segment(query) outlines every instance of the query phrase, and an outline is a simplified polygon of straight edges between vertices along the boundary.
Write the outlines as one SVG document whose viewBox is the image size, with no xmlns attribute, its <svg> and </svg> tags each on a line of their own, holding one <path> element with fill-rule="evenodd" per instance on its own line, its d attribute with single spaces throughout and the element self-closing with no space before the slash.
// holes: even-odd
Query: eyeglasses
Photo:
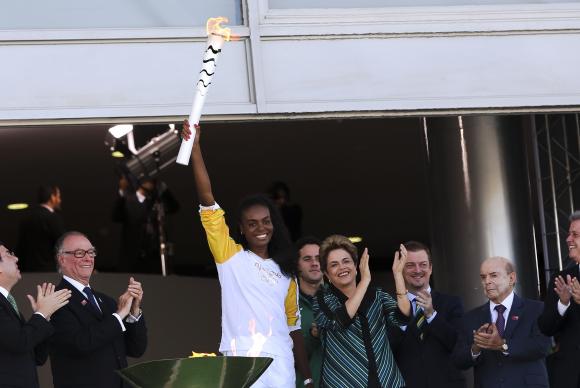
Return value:
<svg viewBox="0 0 580 388">
<path fill-rule="evenodd" d="M 92 248 L 88 250 L 81 249 L 77 249 L 73 251 L 62 251 L 62 253 L 66 254 L 70 254 L 74 256 L 76 258 L 83 258 L 87 255 L 92 258 L 96 257 L 98 251 L 94 248 Z"/>
</svg>

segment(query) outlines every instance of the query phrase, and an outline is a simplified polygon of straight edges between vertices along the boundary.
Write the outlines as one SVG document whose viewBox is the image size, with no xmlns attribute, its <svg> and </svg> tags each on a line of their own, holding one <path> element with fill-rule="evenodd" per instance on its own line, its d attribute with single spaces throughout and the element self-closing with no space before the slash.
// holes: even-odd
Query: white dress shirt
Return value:
<svg viewBox="0 0 580 388">
<path fill-rule="evenodd" d="M 85 294 L 84 289 L 86 287 L 90 287 L 90 285 L 89 284 L 85 285 L 63 274 L 63 278 L 66 280 L 74 287 L 80 292 L 81 292 L 88 300 L 89 296 Z M 116 313 L 116 312 L 112 314 L 119 322 L 123 332 L 127 330 L 126 329 L 124 325 L 120 316 Z M 99 308 L 100 309 L 99 301 L 95 300 L 95 302 Z M 95 298 L 96 300 L 96 295 Z"/>
<path fill-rule="evenodd" d="M 416 295 L 408 291 L 407 293 L 407 297 L 410 301 L 413 314 L 413 316 L 415 316 L 417 312 Z M 425 316 L 426 321 L 428 324 L 432 322 L 435 318 L 437 314 L 437 310 L 434 310 L 432 315 L 428 318 Z M 399 327 L 404 331 L 406 331 L 407 325 L 403 325 Z M 426 290 L 430 295 L 431 293 L 431 288 L 429 285 Z"/>
</svg>

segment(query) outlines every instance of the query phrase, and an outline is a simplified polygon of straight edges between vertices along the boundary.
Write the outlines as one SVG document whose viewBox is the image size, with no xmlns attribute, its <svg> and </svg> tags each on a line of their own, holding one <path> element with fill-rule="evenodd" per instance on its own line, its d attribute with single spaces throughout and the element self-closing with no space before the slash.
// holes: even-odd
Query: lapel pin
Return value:
<svg viewBox="0 0 580 388">
<path fill-rule="evenodd" d="M 514 315 L 513 317 L 512 315 L 512 320 L 517 321 L 519 318 L 519 316 Z"/>
<path fill-rule="evenodd" d="M 87 301 L 86 300 L 82 300 L 81 303 L 84 307 L 87 303 Z"/>
</svg>

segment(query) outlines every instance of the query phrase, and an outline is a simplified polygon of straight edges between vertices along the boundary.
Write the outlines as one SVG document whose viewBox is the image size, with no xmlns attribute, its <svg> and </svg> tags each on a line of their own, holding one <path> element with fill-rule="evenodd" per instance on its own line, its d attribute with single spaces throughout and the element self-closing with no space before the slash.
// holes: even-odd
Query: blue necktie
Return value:
<svg viewBox="0 0 580 388">
<path fill-rule="evenodd" d="M 87 286 L 87 287 L 84 288 L 83 291 L 87 296 L 87 298 L 92 307 L 99 313 L 102 313 L 96 301 L 95 295 L 94 294 L 91 288 Z"/>
</svg>

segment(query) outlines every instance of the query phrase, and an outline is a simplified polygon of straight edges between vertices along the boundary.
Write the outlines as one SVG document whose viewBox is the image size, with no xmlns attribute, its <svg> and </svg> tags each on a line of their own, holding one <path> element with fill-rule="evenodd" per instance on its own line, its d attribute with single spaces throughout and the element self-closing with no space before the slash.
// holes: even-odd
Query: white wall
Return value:
<svg viewBox="0 0 580 388">
<path fill-rule="evenodd" d="M 493 4 L 499 5 L 508 4 L 535 4 L 558 3 L 570 3 L 577 2 L 577 0 L 411 0 L 413 1 L 405 0 L 270 0 L 270 7 L 276 9 L 316 8 L 373 8 L 410 6 L 414 7 L 433 6 L 475 5 L 474 4 L 482 5 Z"/>
<path fill-rule="evenodd" d="M 493 6 L 397 7 L 365 9 L 270 9 L 267 0 L 247 0 L 245 25 L 233 28 L 240 40 L 228 43 L 224 47 L 204 113 L 207 117 L 232 118 L 238 115 L 254 117 L 275 114 L 364 111 L 368 113 L 389 114 L 437 109 L 448 111 L 480 109 L 506 110 L 574 109 L 580 106 L 580 81 L 577 76 L 580 60 L 580 3 L 534 4 Z M 111 122 L 125 119 L 160 120 L 188 114 L 205 44 L 203 27 L 145 27 L 140 28 L 8 29 L 0 30 L 0 54 L 3 64 L 0 74 L 0 125 L 47 123 L 55 120 Z"/>
</svg>

